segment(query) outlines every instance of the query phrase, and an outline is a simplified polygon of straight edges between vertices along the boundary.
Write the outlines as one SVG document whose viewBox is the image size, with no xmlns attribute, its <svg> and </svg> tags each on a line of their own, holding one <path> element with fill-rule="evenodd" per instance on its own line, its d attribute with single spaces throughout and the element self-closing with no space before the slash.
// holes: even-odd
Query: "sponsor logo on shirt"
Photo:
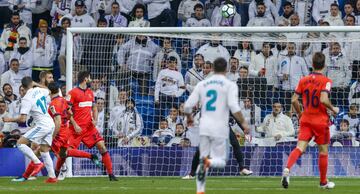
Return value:
<svg viewBox="0 0 360 194">
<path fill-rule="evenodd" d="M 79 107 L 92 107 L 92 103 L 93 105 L 92 101 L 84 101 L 86 102 L 81 102 L 79 103 Z"/>
</svg>

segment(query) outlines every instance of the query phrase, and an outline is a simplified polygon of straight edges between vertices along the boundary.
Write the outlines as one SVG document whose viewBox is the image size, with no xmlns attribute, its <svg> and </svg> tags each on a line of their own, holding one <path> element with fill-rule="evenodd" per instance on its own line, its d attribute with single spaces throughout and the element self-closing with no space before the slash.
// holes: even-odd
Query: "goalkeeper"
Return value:
<svg viewBox="0 0 360 194">
<path fill-rule="evenodd" d="M 242 152 L 238 141 L 236 136 L 234 132 L 230 126 L 230 133 L 229 135 L 230 143 L 233 148 L 233 153 L 238 163 L 240 171 L 240 175 L 244 176 L 248 176 L 252 174 L 253 173 L 252 171 L 245 168 L 244 165 L 243 153 Z M 192 160 L 191 170 L 189 174 L 183 177 L 181 178 L 185 180 L 188 179 L 194 179 L 197 167 L 199 164 L 200 152 L 198 146 Z M 248 131 L 244 131 L 245 134 L 247 134 L 250 132 Z M 239 122 L 237 124 L 243 129 Z M 195 120 L 194 125 L 197 123 Z M 197 127 L 199 126 L 195 126 L 193 127 Z M 232 118 L 229 119 L 232 120 Z M 234 119 L 233 119 L 233 120 L 237 121 Z"/>
</svg>

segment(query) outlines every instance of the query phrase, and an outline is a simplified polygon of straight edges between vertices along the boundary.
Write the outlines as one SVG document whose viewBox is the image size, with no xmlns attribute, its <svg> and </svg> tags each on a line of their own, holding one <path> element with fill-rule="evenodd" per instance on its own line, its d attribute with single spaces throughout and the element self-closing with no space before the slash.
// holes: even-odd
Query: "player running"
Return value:
<svg viewBox="0 0 360 194">
<path fill-rule="evenodd" d="M 320 52 L 316 52 L 313 56 L 312 60 L 313 62 L 313 73 L 301 79 L 292 98 L 292 104 L 300 118 L 300 124 L 297 147 L 293 150 L 289 156 L 286 168 L 283 170 L 282 185 L 284 188 L 288 188 L 289 182 L 290 169 L 306 149 L 309 141 L 314 137 L 319 149 L 319 160 L 318 160 L 320 175 L 320 188 L 331 189 L 335 187 L 334 183 L 328 181 L 326 176 L 328 164 L 328 145 L 330 141 L 329 122 L 329 116 L 327 113 L 327 108 L 335 114 L 339 113 L 339 108 L 332 105 L 329 99 L 329 94 L 331 89 L 332 81 L 321 73 L 325 67 L 325 56 Z M 300 95 L 302 99 L 304 111 L 302 113 L 299 101 Z"/>
<path fill-rule="evenodd" d="M 109 152 L 107 150 L 103 139 L 96 128 L 96 123 L 98 119 L 98 115 L 97 108 L 94 101 L 94 95 L 92 91 L 87 85 L 91 83 L 90 74 L 91 73 L 84 71 L 78 73 L 78 78 L 79 86 L 71 90 L 66 97 L 69 104 L 71 108 L 73 113 L 70 117 L 70 130 L 69 147 L 73 149 L 77 149 L 80 143 L 82 142 L 89 148 L 96 146 L 100 152 L 102 156 L 102 160 L 109 176 L 109 181 L 118 181 L 116 177 L 114 176 L 112 168 L 112 163 Z"/>
<path fill-rule="evenodd" d="M 22 102 L 20 112 L 20 116 L 16 118 L 3 118 L 3 122 L 10 122 L 25 123 L 28 115 L 33 116 L 33 121 L 35 125 L 32 129 L 25 133 L 17 142 L 17 146 L 20 151 L 27 157 L 31 160 L 29 165 L 27 171 L 31 172 L 29 176 L 34 176 L 45 166 L 47 170 L 49 178 L 45 181 L 48 183 L 53 183 L 57 182 L 57 180 L 54 172 L 53 163 L 49 153 L 52 142 L 52 137 L 54 130 L 55 126 L 53 120 L 50 116 L 47 111 L 46 102 L 46 98 L 49 94 L 49 90 L 45 89 L 37 87 L 38 88 L 33 88 L 36 83 L 29 77 L 24 77 L 21 81 L 22 85 L 26 92 L 25 96 L 22 98 Z M 44 162 L 43 164 L 30 147 L 26 146 L 31 142 L 33 142 L 40 145 L 40 154 Z"/>
<path fill-rule="evenodd" d="M 199 147 L 200 151 L 200 164 L 197 170 L 197 177 L 196 181 L 197 185 L 197 194 L 205 194 L 205 179 L 209 167 L 218 168 L 224 168 L 226 164 L 227 154 L 227 150 L 229 135 L 229 128 L 228 124 L 229 118 L 229 110 L 233 114 L 235 119 L 240 123 L 244 130 L 249 130 L 248 126 L 240 111 L 240 107 L 238 103 L 238 88 L 236 84 L 226 78 L 225 75 L 227 71 L 227 61 L 223 58 L 217 58 L 214 62 L 214 75 L 209 78 L 198 83 L 185 104 L 184 109 L 187 119 L 188 125 L 192 125 L 193 119 L 191 114 L 192 108 L 199 103 L 202 105 L 200 122 L 199 126 L 200 130 L 200 143 Z"/>
<path fill-rule="evenodd" d="M 68 149 L 69 144 L 68 143 L 68 139 L 70 134 L 69 129 L 69 117 L 72 113 L 68 106 L 67 102 L 64 98 L 60 96 L 59 92 L 59 88 L 56 83 L 53 82 L 48 84 L 48 88 L 50 92 L 51 101 L 49 105 L 48 112 L 53 119 L 55 124 L 55 130 L 53 136 L 53 140 L 51 148 L 57 157 L 57 161 L 55 169 L 55 173 L 59 180 L 63 180 L 66 176 L 59 176 L 61 168 L 65 161 L 67 157 L 82 157 L 91 159 L 98 167 L 100 167 L 100 163 L 96 154 L 91 154 L 87 152 L 75 149 Z"/>
</svg>

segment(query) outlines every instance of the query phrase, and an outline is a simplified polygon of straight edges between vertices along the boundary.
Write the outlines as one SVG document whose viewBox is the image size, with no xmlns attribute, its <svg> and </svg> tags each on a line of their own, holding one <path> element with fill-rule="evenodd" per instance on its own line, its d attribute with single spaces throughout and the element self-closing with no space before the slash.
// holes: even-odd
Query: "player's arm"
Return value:
<svg viewBox="0 0 360 194">
<path fill-rule="evenodd" d="M 300 97 L 298 93 L 294 93 L 292 97 L 291 102 L 298 116 L 300 117 L 301 113 L 302 113 L 301 110 L 301 106 L 299 101 L 299 97 Z"/>
<path fill-rule="evenodd" d="M 184 112 L 187 119 L 187 125 L 190 126 L 193 124 L 193 117 L 191 113 L 192 113 L 193 107 L 195 107 L 198 103 L 200 98 L 199 89 L 199 85 L 201 84 L 197 84 L 194 90 L 191 94 L 188 99 L 185 103 L 184 108 Z"/>
<path fill-rule="evenodd" d="M 61 116 L 59 115 L 55 115 L 53 119 L 54 119 L 55 127 L 55 129 L 53 133 L 53 138 L 56 137 L 57 134 L 59 133 L 61 125 Z"/>
<path fill-rule="evenodd" d="M 248 124 L 244 118 L 240 110 L 240 107 L 238 101 L 238 88 L 236 84 L 234 83 L 229 87 L 228 96 L 227 95 L 228 101 L 228 105 L 230 109 L 231 112 L 236 120 L 240 125 L 239 125 L 243 130 L 245 134 L 248 134 L 250 131 Z"/>
<path fill-rule="evenodd" d="M 18 117 L 12 118 L 8 118 L 4 117 L 3 120 L 3 122 L 12 122 L 21 123 L 25 123 L 27 119 L 27 115 L 26 114 L 22 114 Z"/>
<path fill-rule="evenodd" d="M 98 117 L 98 112 L 96 104 L 94 102 L 94 105 L 92 107 L 93 114 L 91 115 L 93 116 L 92 121 L 95 127 L 97 125 Z"/>
<path fill-rule="evenodd" d="M 338 107 L 334 107 L 331 102 L 328 96 L 330 94 L 326 91 L 322 91 L 320 97 L 320 101 L 325 107 L 333 112 L 333 113 L 338 114 L 339 110 L 339 108 Z"/>
</svg>

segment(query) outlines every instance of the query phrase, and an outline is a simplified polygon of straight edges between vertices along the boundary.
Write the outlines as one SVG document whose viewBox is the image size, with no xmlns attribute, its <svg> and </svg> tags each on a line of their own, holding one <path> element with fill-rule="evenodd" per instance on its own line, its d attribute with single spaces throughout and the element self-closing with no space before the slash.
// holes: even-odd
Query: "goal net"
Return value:
<svg viewBox="0 0 360 194">
<path fill-rule="evenodd" d="M 244 115 L 251 127 L 252 140 L 245 138 L 243 133 L 234 121 L 230 119 L 229 124 L 235 132 L 244 154 L 244 166 L 253 170 L 256 176 L 280 176 L 290 151 L 296 146 L 299 124 L 298 117 L 291 105 L 291 97 L 300 78 L 312 72 L 312 57 L 315 52 L 322 52 L 326 57 L 326 68 L 324 72 L 333 82 L 330 98 L 333 104 L 340 108 L 340 115 L 332 117 L 330 126 L 331 143 L 328 172 L 330 176 L 359 176 L 358 166 L 360 161 L 358 152 L 359 122 L 358 116 L 359 94 L 358 80 L 360 60 L 359 28 L 335 27 L 271 27 L 255 28 L 97 28 L 93 29 L 81 28 L 69 28 L 67 35 L 67 91 L 77 85 L 76 75 L 79 71 L 90 70 L 92 80 L 91 87 L 94 92 L 96 104 L 99 111 L 98 129 L 103 136 L 112 158 L 115 175 L 134 176 L 184 176 L 190 172 L 192 158 L 199 140 L 197 127 L 187 127 L 184 120 L 183 104 L 197 83 L 212 75 L 212 62 L 220 56 L 228 61 L 228 72 L 226 76 L 239 86 L 239 101 Z M 310 146 L 292 170 L 297 176 L 318 176 L 316 143 L 310 141 Z M 83 159 L 73 159 L 73 173 L 77 176 L 91 176 L 104 174 L 104 170 L 95 167 L 90 161 Z M 225 170 L 212 170 L 209 175 L 239 175 L 239 165 L 230 148 L 229 159 Z M 309 103 L 317 103 L 313 96 L 308 94 Z M 194 118 L 199 118 L 198 110 L 194 110 Z M 79 149 L 87 149 L 84 145 Z M 94 149 L 89 152 L 98 153 Z"/>
</svg>

